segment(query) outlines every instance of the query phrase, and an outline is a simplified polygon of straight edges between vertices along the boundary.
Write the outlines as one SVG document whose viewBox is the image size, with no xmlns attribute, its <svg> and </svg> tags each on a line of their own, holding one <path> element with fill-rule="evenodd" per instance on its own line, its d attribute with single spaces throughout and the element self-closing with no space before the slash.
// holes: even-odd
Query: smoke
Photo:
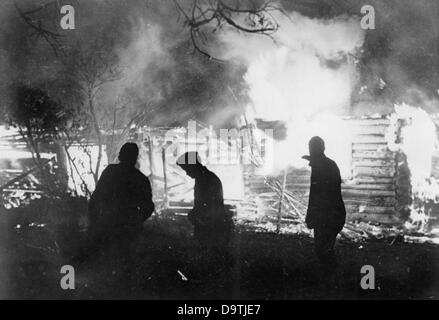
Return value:
<svg viewBox="0 0 439 320">
<path fill-rule="evenodd" d="M 439 61 L 438 57 L 439 23 L 437 19 L 439 11 L 439 2 L 431 0 L 421 0 L 417 1 L 403 0 L 373 0 L 368 3 L 374 6 L 376 15 L 376 30 L 368 30 L 362 52 L 360 72 L 361 72 L 361 88 L 354 93 L 355 97 L 353 112 L 357 115 L 376 113 L 393 113 L 393 105 L 403 103 L 418 106 L 429 112 L 435 112 L 439 106 L 438 99 L 438 91 Z"/>
<path fill-rule="evenodd" d="M 151 125 L 181 125 L 191 118 L 214 124 L 218 127 L 231 124 L 242 111 L 243 96 L 249 96 L 256 115 L 264 119 L 290 119 L 300 117 L 310 118 L 319 113 L 364 115 L 391 113 L 395 103 L 406 103 L 422 107 L 432 113 L 439 107 L 437 81 L 439 66 L 437 57 L 439 36 L 439 24 L 436 19 L 439 6 L 433 0 L 371 0 L 368 4 L 374 5 L 376 16 L 376 30 L 361 31 L 359 24 L 361 3 L 352 9 L 351 1 L 342 1 L 329 5 L 325 2 L 314 1 L 305 9 L 288 1 L 281 2 L 285 9 L 305 12 L 306 16 L 295 11 L 275 17 L 281 26 L 273 39 L 259 35 L 250 35 L 226 29 L 208 36 L 214 38 L 210 52 L 229 61 L 238 61 L 238 63 L 217 64 L 195 53 L 188 36 L 187 29 L 183 28 L 171 1 L 148 2 L 146 11 L 142 11 L 142 1 L 126 5 L 130 10 L 121 11 L 119 7 L 108 9 L 108 16 L 119 10 L 121 16 L 128 16 L 131 22 L 125 36 L 130 42 L 116 48 L 122 64 L 127 66 L 126 70 L 127 78 L 121 87 L 131 88 L 131 93 L 140 100 L 154 102 L 157 110 Z"/>
<path fill-rule="evenodd" d="M 223 58 L 228 59 L 239 59 L 248 67 L 244 78 L 250 88 L 249 93 L 256 116 L 269 120 L 291 120 L 297 116 L 303 116 L 310 117 L 318 113 L 327 111 L 339 113 L 346 113 L 350 104 L 350 95 L 357 77 L 355 65 L 349 62 L 349 55 L 355 53 L 362 45 L 365 36 L 356 19 L 343 17 L 332 20 L 325 20 L 311 19 L 292 12 L 288 18 L 281 14 L 276 18 L 280 26 L 273 40 L 267 37 L 243 35 L 232 31 L 224 33 L 221 39 L 225 47 Z"/>
<path fill-rule="evenodd" d="M 111 123 L 112 109 L 115 104 L 126 108 L 126 114 L 119 113 L 121 123 L 134 114 L 142 110 L 148 111 L 149 115 L 146 124 L 153 126 L 174 126 L 185 125 L 190 119 L 212 123 L 215 127 L 234 126 L 234 121 L 242 112 L 240 100 L 242 69 L 230 65 L 214 63 L 194 51 L 187 29 L 183 27 L 173 1 L 147 1 L 143 0 L 121 1 L 101 1 L 95 0 L 82 3 L 77 9 L 77 29 L 73 31 L 64 31 L 59 29 L 58 13 L 53 14 L 53 8 L 41 11 L 37 17 L 46 23 L 55 22 L 47 25 L 52 31 L 61 33 L 60 46 L 65 51 L 56 56 L 48 43 L 44 39 L 33 36 L 32 31 L 19 17 L 13 5 L 2 4 L 2 8 L 6 6 L 8 10 L 2 10 L 5 19 L 0 22 L 4 27 L 1 33 L 0 68 L 3 72 L 0 90 L 2 101 L 7 101 L 8 93 L 6 88 L 11 84 L 17 82 L 41 88 L 61 102 L 66 100 L 64 90 L 71 93 L 69 61 L 75 59 L 75 50 L 85 50 L 86 55 L 93 55 L 93 44 L 97 41 L 104 43 L 106 52 L 115 56 L 121 71 L 120 80 L 105 84 L 100 92 L 97 103 L 103 109 L 102 116 L 103 120 Z M 30 1 L 24 1 L 19 4 L 25 10 L 30 10 L 39 5 Z M 231 94 L 229 88 L 233 88 L 235 95 Z"/>
<path fill-rule="evenodd" d="M 280 1 L 286 10 L 290 10 L 289 17 L 277 15 L 280 28 L 273 39 L 264 36 L 239 34 L 233 30 L 224 29 L 214 34 L 206 33 L 213 38 L 210 53 L 238 63 L 215 63 L 196 53 L 172 1 L 93 1 L 83 2 L 77 9 L 77 30 L 70 32 L 59 30 L 59 12 L 43 12 L 37 17 L 53 30 L 64 35 L 61 41 L 62 47 L 72 47 L 104 36 L 114 43 L 113 48 L 123 68 L 124 79 L 107 88 L 108 100 L 115 98 L 123 93 L 133 99 L 133 105 L 149 102 L 156 108 L 150 125 L 181 125 L 191 118 L 211 123 L 218 127 L 231 124 L 242 111 L 242 105 L 248 96 L 257 115 L 265 119 L 291 119 L 299 117 L 311 118 L 318 113 L 326 112 L 357 115 L 393 112 L 393 103 L 404 102 L 419 106 L 432 112 L 438 107 L 437 77 L 439 73 L 438 53 L 439 25 L 436 18 L 439 6 L 432 0 L 372 0 L 368 3 L 375 7 L 377 29 L 365 32 L 359 28 L 360 4 L 353 9 L 351 1 L 338 1 L 337 5 L 323 1 L 310 1 L 306 7 L 291 1 Z M 13 5 L 6 2 L 2 5 L 0 62 L 3 84 L 11 82 L 13 78 L 50 89 L 52 84 L 63 81 L 59 60 L 45 40 L 31 36 L 32 32 L 20 19 Z M 23 9 L 33 9 L 39 2 L 23 0 L 18 2 Z M 261 87 L 270 93 L 263 96 Z"/>
<path fill-rule="evenodd" d="M 224 33 L 221 38 L 224 59 L 238 61 L 246 66 L 247 70 L 244 76 L 247 85 L 250 102 L 247 108 L 248 113 L 254 117 L 268 121 L 278 120 L 285 122 L 287 129 L 287 139 L 276 143 L 274 152 L 276 156 L 275 163 L 270 164 L 271 170 L 280 170 L 289 165 L 302 166 L 307 164 L 300 157 L 307 153 L 307 140 L 314 135 L 321 135 L 326 140 L 328 148 L 332 154 L 336 154 L 337 158 L 349 161 L 349 155 L 343 150 L 347 150 L 346 127 L 335 115 L 348 115 L 351 103 L 350 96 L 359 76 L 352 56 L 361 48 L 364 40 L 364 34 L 357 19 L 344 16 L 329 20 L 312 19 L 293 12 L 288 17 L 279 14 L 276 19 L 279 24 L 279 30 L 272 39 L 268 37 L 245 35 L 232 31 Z"/>
<path fill-rule="evenodd" d="M 121 45 L 115 47 L 114 52 L 117 59 L 117 65 L 120 72 L 119 79 L 106 85 L 100 97 L 104 105 L 110 105 L 115 103 L 121 106 L 125 106 L 125 116 L 128 118 L 131 110 L 131 115 L 142 108 L 148 112 L 147 108 L 152 108 L 164 99 L 161 88 L 161 82 L 157 80 L 160 76 L 160 71 L 166 68 L 175 68 L 175 62 L 169 51 L 169 45 L 163 41 L 163 31 L 160 25 L 153 24 L 142 18 L 138 18 L 131 21 L 129 31 L 126 36 L 127 40 Z M 124 119 L 125 122 L 130 119 Z"/>
<path fill-rule="evenodd" d="M 162 100 L 160 94 L 152 78 L 145 74 L 152 63 L 156 68 L 160 68 L 161 66 L 174 67 L 175 63 L 168 53 L 168 49 L 162 41 L 161 36 L 161 27 L 157 25 L 152 25 L 140 19 L 133 28 L 131 42 L 127 48 L 122 50 L 116 50 L 120 60 L 120 64 L 123 69 L 123 77 L 124 81 L 123 85 L 120 89 L 128 89 L 137 88 L 149 93 L 149 96 L 143 96 L 144 99 L 149 99 L 155 101 Z"/>
</svg>

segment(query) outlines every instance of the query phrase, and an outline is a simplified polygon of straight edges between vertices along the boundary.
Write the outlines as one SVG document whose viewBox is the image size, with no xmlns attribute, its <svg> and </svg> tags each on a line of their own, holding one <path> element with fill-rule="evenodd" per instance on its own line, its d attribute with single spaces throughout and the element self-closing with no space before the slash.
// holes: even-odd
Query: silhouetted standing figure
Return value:
<svg viewBox="0 0 439 320">
<path fill-rule="evenodd" d="M 90 227 L 89 232 L 94 246 L 101 247 L 111 244 L 116 244 L 122 248 L 129 245 L 138 236 L 142 229 L 144 221 L 151 216 L 155 208 L 152 199 L 152 195 L 151 186 L 148 178 L 135 167 L 139 152 L 138 146 L 134 143 L 126 143 L 121 148 L 119 154 L 119 164 L 110 164 L 102 173 L 95 190 L 91 197 L 89 205 L 89 211 Z"/>
<path fill-rule="evenodd" d="M 314 239 L 315 251 L 321 265 L 324 269 L 329 270 L 335 268 L 336 264 L 334 249 L 337 235 L 343 228 L 345 221 L 346 213 L 341 191 L 341 180 L 339 168 L 334 161 L 324 155 L 325 145 L 323 139 L 317 136 L 310 139 L 309 144 L 309 151 L 310 155 L 302 157 L 308 160 L 311 167 L 311 183 L 308 208 L 306 218 L 306 223 L 309 228 L 314 229 Z"/>
<path fill-rule="evenodd" d="M 232 227 L 232 220 L 228 215 L 224 207 L 222 183 L 218 177 L 204 166 L 201 163 L 197 152 L 187 152 L 177 159 L 177 163 L 191 178 L 195 179 L 194 194 L 194 204 L 193 208 L 188 215 L 188 218 L 194 227 L 194 236 L 200 243 L 209 247 L 224 248 L 228 245 Z"/>
</svg>

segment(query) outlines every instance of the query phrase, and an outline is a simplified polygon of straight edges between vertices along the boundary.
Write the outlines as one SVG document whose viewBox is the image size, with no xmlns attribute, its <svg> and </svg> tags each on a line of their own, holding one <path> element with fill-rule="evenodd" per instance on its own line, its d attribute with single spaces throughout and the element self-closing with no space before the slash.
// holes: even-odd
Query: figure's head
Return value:
<svg viewBox="0 0 439 320">
<path fill-rule="evenodd" d="M 181 167 L 191 178 L 195 178 L 200 174 L 203 167 L 197 152 L 186 152 L 177 159 L 177 165 Z"/>
<path fill-rule="evenodd" d="M 323 139 L 317 136 L 315 136 L 311 138 L 309 142 L 309 153 L 311 157 L 320 155 L 324 154 L 325 148 L 325 144 Z"/>
<path fill-rule="evenodd" d="M 125 143 L 120 149 L 118 158 L 120 162 L 120 163 L 134 166 L 136 164 L 138 157 L 139 153 L 139 149 L 136 143 Z"/>
</svg>

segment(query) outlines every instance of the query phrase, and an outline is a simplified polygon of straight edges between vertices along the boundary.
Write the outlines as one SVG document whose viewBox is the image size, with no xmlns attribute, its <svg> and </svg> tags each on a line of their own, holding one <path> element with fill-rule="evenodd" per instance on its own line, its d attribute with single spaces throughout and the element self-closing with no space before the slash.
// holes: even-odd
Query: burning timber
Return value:
<svg viewBox="0 0 439 320">
<path fill-rule="evenodd" d="M 135 128 L 128 139 L 135 142 L 141 147 L 140 170 L 150 177 L 154 192 L 154 200 L 163 214 L 185 215 L 192 206 L 192 183 L 175 165 L 175 157 L 178 150 L 197 150 L 204 159 L 208 159 L 207 164 L 223 181 L 225 202 L 235 214 L 235 221 L 244 228 L 282 233 L 310 233 L 304 223 L 309 191 L 310 169 L 305 166 L 291 165 L 276 173 L 264 170 L 261 166 L 268 154 L 266 143 L 271 137 L 265 137 L 262 129 L 264 124 L 246 123 L 245 129 L 237 135 L 226 136 L 226 140 L 216 136 L 212 128 L 196 124 L 196 131 L 204 130 L 203 140 L 188 136 L 191 128 Z M 395 118 L 391 116 L 346 118 L 342 121 L 351 128 L 349 145 L 343 152 L 349 156 L 342 163 L 343 178 L 342 191 L 347 211 L 347 225 L 340 236 L 352 240 L 391 238 L 392 242 L 403 237 L 410 242 L 425 236 L 424 241 L 429 241 L 436 236 L 435 220 L 438 215 L 436 200 L 419 190 L 413 190 L 413 178 L 407 155 L 399 145 L 404 142 L 404 128 L 414 121 L 409 118 Z M 430 160 L 432 168 L 429 187 L 439 178 L 439 154 L 433 153 Z M 420 216 L 419 220 L 414 219 L 414 212 Z M 85 167 L 83 177 L 87 177 L 88 171 Z M 437 117 L 431 116 L 432 121 L 437 122 Z M 223 155 L 227 155 L 227 159 L 222 159 Z"/>
</svg>

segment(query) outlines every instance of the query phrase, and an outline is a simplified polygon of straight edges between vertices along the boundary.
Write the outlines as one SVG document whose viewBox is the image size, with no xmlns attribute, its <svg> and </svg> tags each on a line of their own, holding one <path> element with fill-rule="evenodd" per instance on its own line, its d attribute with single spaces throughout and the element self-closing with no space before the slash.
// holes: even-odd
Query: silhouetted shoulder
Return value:
<svg viewBox="0 0 439 320">
<path fill-rule="evenodd" d="M 102 175 L 110 173 L 112 173 L 118 170 L 118 165 L 116 164 L 110 164 L 103 170 Z"/>
<path fill-rule="evenodd" d="M 149 180 L 146 175 L 144 175 L 141 171 L 136 168 L 133 168 L 132 172 L 130 173 L 133 174 L 137 179 L 146 180 L 144 181 L 149 181 Z"/>
<path fill-rule="evenodd" d="M 337 182 L 337 184 L 340 184 L 341 182 L 340 170 L 339 170 L 338 166 L 335 161 L 329 158 L 326 158 L 326 164 L 327 170 L 332 181 Z"/>
<path fill-rule="evenodd" d="M 149 190 L 151 189 L 151 185 L 149 180 L 147 176 L 142 173 L 141 171 L 136 168 L 134 168 L 134 170 L 132 172 L 133 178 L 137 181 L 135 182 L 143 188 L 145 188 Z"/>
<path fill-rule="evenodd" d="M 101 176 L 112 172 L 113 171 L 114 171 L 117 165 L 113 164 L 108 164 L 110 165 L 107 165 L 104 169 L 101 174 Z"/>
<path fill-rule="evenodd" d="M 326 165 L 331 169 L 339 171 L 338 166 L 335 161 L 327 157 L 326 158 Z"/>
<path fill-rule="evenodd" d="M 118 166 L 119 165 L 113 164 L 109 164 L 102 172 L 98 182 L 97 188 L 101 188 L 105 186 L 114 180 L 117 175 L 118 177 L 118 171 L 119 173 Z"/>
<path fill-rule="evenodd" d="M 206 169 L 206 174 L 207 178 L 211 184 L 216 185 L 222 186 L 222 183 L 220 179 L 215 173 L 211 171 Z"/>
<path fill-rule="evenodd" d="M 336 167 L 336 162 L 330 158 L 329 157 L 325 157 L 325 162 L 326 160 L 327 165 L 333 166 L 335 165 Z"/>
<path fill-rule="evenodd" d="M 210 178 L 217 181 L 221 181 L 220 180 L 217 175 L 213 172 L 209 170 L 207 170 L 207 173 Z"/>
</svg>

